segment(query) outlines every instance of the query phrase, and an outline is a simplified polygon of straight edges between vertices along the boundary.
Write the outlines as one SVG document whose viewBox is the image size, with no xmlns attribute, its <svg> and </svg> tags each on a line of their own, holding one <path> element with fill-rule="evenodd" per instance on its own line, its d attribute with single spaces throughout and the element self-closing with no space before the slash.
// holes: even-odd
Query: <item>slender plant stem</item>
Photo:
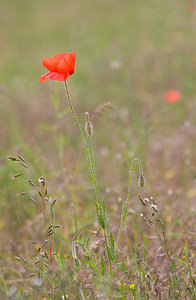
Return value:
<svg viewBox="0 0 196 300">
<path fill-rule="evenodd" d="M 91 136 L 89 135 L 87 136 L 88 144 L 89 154 L 90 158 L 92 173 L 92 177 L 95 189 L 98 205 L 98 206 L 102 219 L 105 222 L 104 214 L 101 201 L 98 187 L 96 178 L 95 167 L 94 163 L 92 147 Z M 112 263 L 110 258 L 108 242 L 107 237 L 106 230 L 104 227 L 103 232 L 104 230 L 104 236 L 106 247 L 106 249 L 108 257 L 110 269 L 110 286 L 111 288 L 112 278 Z"/>
<path fill-rule="evenodd" d="M 169 253 L 166 240 L 164 229 L 161 219 L 159 222 L 161 226 L 163 237 L 163 241 L 162 239 L 157 228 L 156 227 L 156 223 L 155 226 L 155 230 L 161 242 L 164 249 L 165 250 L 168 257 L 171 262 L 173 262 L 173 261 Z"/>
<path fill-rule="evenodd" d="M 123 206 L 123 211 L 121 219 L 121 222 L 119 230 L 115 247 L 115 252 L 116 252 L 118 245 L 119 241 L 123 226 L 126 216 L 127 218 L 128 208 L 128 204 L 130 196 L 131 190 L 132 181 L 134 166 L 136 162 L 138 163 L 140 176 L 143 176 L 143 170 L 141 161 L 138 159 L 134 159 L 131 164 L 131 167 L 129 181 L 128 192 L 126 201 L 124 205 Z"/>
<path fill-rule="evenodd" d="M 50 219 L 52 227 L 53 232 L 54 230 L 53 236 L 54 234 L 54 249 L 57 256 L 58 257 L 57 242 L 56 234 L 55 229 L 55 217 L 53 208 L 52 204 L 52 200 L 50 197 L 49 201 L 50 213 Z"/>
<path fill-rule="evenodd" d="M 96 176 L 94 162 L 92 148 L 91 136 L 89 135 L 87 136 L 88 144 L 89 154 L 89 158 L 91 166 L 92 174 L 91 173 L 92 177 L 92 178 L 95 190 L 97 200 L 99 209 L 100 209 L 101 216 L 103 217 L 102 203 L 101 202 L 99 190 L 96 178 Z"/>
<path fill-rule="evenodd" d="M 67 95 L 68 103 L 70 109 L 77 127 L 79 131 L 83 144 L 85 148 L 86 154 L 88 161 L 91 174 L 94 185 L 96 195 L 98 206 L 102 219 L 105 223 L 103 209 L 100 197 L 98 186 L 96 178 L 95 168 L 94 163 L 92 149 L 91 137 L 92 136 L 88 135 L 88 146 L 87 144 L 81 128 L 74 111 L 71 100 L 66 80 L 65 82 L 65 87 Z M 106 229 L 104 227 L 103 232 L 104 230 L 104 235 L 106 247 L 107 252 L 110 266 L 110 278 L 112 275 L 112 264 L 110 259 L 108 242 L 107 239 Z"/>
<path fill-rule="evenodd" d="M 65 88 L 67 96 L 68 104 L 73 117 L 76 124 L 77 128 L 79 132 L 85 149 L 86 155 L 89 165 L 90 171 L 92 172 L 91 168 L 91 164 L 89 159 L 89 155 L 86 141 L 80 125 L 75 113 L 71 100 L 67 83 L 67 81 L 65 81 Z"/>
<path fill-rule="evenodd" d="M 92 148 L 91 143 L 88 143 L 88 147 L 85 138 L 78 120 L 74 111 L 69 92 L 67 83 L 65 80 L 65 87 L 67 95 L 68 103 L 70 109 L 75 122 L 81 137 L 86 153 L 91 174 L 94 185 L 96 195 L 100 210 L 100 211 L 103 217 L 102 211 L 102 207 L 100 199 L 98 187 L 95 174 L 95 170 L 93 161 Z M 89 150 L 88 148 L 89 146 Z"/>
<path fill-rule="evenodd" d="M 45 198 L 44 186 L 41 182 L 40 187 L 40 191 L 41 197 L 43 204 L 43 213 L 45 222 L 46 238 L 47 240 L 48 236 L 48 214 L 45 201 L 46 201 Z M 49 242 L 47 246 L 48 250 L 48 256 L 50 252 L 50 249 Z"/>
</svg>

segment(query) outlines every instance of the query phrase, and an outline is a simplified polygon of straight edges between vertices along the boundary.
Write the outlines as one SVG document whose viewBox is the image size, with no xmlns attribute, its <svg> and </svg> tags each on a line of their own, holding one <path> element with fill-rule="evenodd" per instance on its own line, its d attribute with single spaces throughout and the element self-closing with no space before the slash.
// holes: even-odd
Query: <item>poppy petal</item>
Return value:
<svg viewBox="0 0 196 300">
<path fill-rule="evenodd" d="M 47 68 L 49 71 L 53 72 L 57 71 L 57 67 L 58 63 L 57 59 L 53 57 L 47 57 L 49 58 L 45 58 L 43 61 L 43 66 Z"/>
<path fill-rule="evenodd" d="M 55 58 L 57 62 L 61 62 L 59 61 L 62 60 L 65 56 L 71 54 L 69 53 L 60 53 L 53 56 L 53 58 Z"/>
<path fill-rule="evenodd" d="M 72 52 L 74 53 L 69 53 L 65 55 L 64 55 L 63 59 L 61 59 L 57 66 L 57 71 L 61 73 L 65 73 L 66 72 L 70 74 L 68 75 L 70 75 L 74 73 L 75 65 L 76 56 L 76 52 Z"/>
<path fill-rule="evenodd" d="M 56 72 L 51 72 L 47 73 L 41 76 L 40 78 L 40 82 L 43 82 L 47 80 L 48 79 L 60 81 L 66 81 L 66 80 L 69 76 L 69 74 L 68 73 L 64 74 Z"/>
</svg>

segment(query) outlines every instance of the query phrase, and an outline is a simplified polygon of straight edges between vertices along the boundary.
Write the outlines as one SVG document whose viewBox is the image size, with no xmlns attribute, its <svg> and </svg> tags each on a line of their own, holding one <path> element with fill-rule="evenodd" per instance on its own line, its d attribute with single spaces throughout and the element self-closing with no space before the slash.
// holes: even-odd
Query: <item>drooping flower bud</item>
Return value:
<svg viewBox="0 0 196 300">
<path fill-rule="evenodd" d="M 142 189 L 144 187 L 145 183 L 145 179 L 143 175 L 142 174 L 139 178 L 139 185 Z"/>
</svg>

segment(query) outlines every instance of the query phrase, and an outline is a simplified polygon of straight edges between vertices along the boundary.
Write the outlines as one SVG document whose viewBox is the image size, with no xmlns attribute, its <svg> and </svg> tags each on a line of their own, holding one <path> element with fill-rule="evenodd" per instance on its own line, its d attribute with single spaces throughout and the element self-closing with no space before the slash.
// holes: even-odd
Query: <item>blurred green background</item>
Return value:
<svg viewBox="0 0 196 300">
<path fill-rule="evenodd" d="M 24 251 L 23 243 L 37 235 L 40 229 L 34 226 L 38 222 L 36 209 L 27 196 L 19 197 L 15 195 L 21 192 L 30 190 L 30 195 L 34 194 L 26 179 L 38 180 L 39 176 L 47 176 L 48 189 L 53 197 L 57 197 L 57 217 L 61 223 L 65 224 L 65 237 L 73 236 L 75 229 L 73 220 L 74 208 L 72 198 L 74 192 L 78 207 L 78 225 L 80 229 L 96 219 L 93 201 L 93 192 L 90 187 L 88 169 L 81 143 L 73 121 L 67 109 L 66 95 L 62 84 L 50 81 L 40 85 L 39 77 L 47 71 L 42 65 L 42 59 L 58 53 L 77 51 L 75 74 L 67 80 L 74 105 L 82 125 L 84 121 L 84 112 L 88 111 L 92 115 L 95 108 L 104 103 L 111 102 L 116 109 L 106 109 L 104 115 L 94 121 L 94 143 L 98 180 L 112 219 L 119 223 L 120 199 L 125 197 L 127 190 L 129 166 L 132 158 L 137 157 L 143 161 L 146 181 L 145 194 L 157 197 L 164 216 L 168 222 L 170 235 L 179 234 L 184 225 L 194 227 L 193 222 L 196 198 L 196 159 L 195 155 L 196 143 L 195 135 L 196 89 L 196 45 L 195 36 L 196 20 L 195 13 L 196 5 L 194 1 L 172 0 L 159 1 L 155 0 L 120 1 L 110 0 L 56 1 L 0 0 L 0 34 L 1 38 L 0 57 L 0 189 L 1 196 L 0 207 L 1 214 L 0 223 L 3 253 L 14 255 Z M 180 102 L 171 104 L 165 101 L 165 92 L 171 89 L 178 89 L 182 95 Z M 26 169 L 13 162 L 8 161 L 8 155 L 22 155 L 30 168 Z M 135 178 L 131 208 L 138 210 L 137 196 L 138 192 L 137 180 Z M 13 180 L 13 175 L 22 171 L 23 175 Z M 20 244 L 15 243 L 20 239 Z"/>
</svg>

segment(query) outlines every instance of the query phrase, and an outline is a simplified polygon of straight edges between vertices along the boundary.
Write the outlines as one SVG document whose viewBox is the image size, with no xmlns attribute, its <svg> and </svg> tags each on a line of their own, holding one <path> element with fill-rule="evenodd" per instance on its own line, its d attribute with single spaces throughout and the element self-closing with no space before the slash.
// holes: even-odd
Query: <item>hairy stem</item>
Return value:
<svg viewBox="0 0 196 300">
<path fill-rule="evenodd" d="M 91 138 L 89 134 L 88 137 L 88 147 L 84 136 L 80 125 L 75 114 L 72 104 L 66 80 L 65 82 L 65 87 L 67 95 L 68 103 L 70 109 L 75 122 L 80 134 L 83 144 L 85 148 L 87 158 L 91 174 L 94 185 L 96 195 L 98 206 L 102 219 L 105 220 L 104 216 L 103 211 L 102 205 L 99 193 L 99 191 L 96 178 L 94 162 L 93 158 L 92 147 Z M 106 247 L 107 252 L 109 261 L 110 262 L 109 250 L 107 238 L 106 230 L 104 227 L 103 232 L 104 230 L 104 235 Z"/>
</svg>

